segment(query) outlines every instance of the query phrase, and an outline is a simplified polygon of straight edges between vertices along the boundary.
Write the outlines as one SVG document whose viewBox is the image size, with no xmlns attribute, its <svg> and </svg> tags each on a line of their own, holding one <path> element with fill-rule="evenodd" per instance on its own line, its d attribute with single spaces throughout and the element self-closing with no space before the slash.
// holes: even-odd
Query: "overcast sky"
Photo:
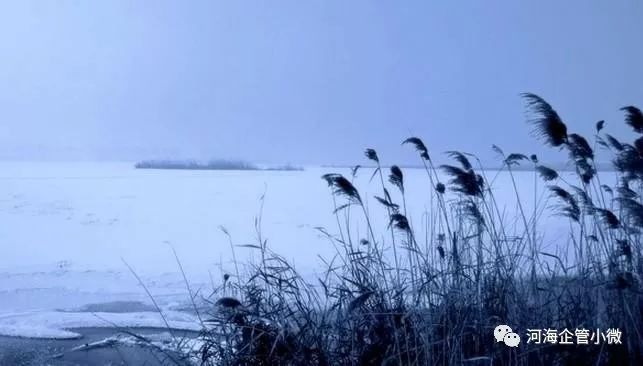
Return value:
<svg viewBox="0 0 643 366">
<path fill-rule="evenodd" d="M 386 162 L 414 162 L 415 154 L 398 144 L 411 134 L 423 137 L 433 155 L 455 148 L 477 153 L 486 160 L 492 160 L 491 144 L 497 144 L 507 151 L 535 152 L 549 160 L 564 160 L 564 156 L 539 146 L 530 135 L 519 93 L 529 91 L 542 95 L 555 106 L 571 130 L 591 135 L 595 121 L 605 118 L 607 129 L 619 136 L 628 136 L 619 107 L 631 104 L 643 106 L 643 2 L 635 0 L 611 1 L 231 1 L 14 1 L 0 3 L 0 157 L 6 159 L 83 159 L 132 160 L 163 157 L 234 158 L 265 162 L 306 164 L 363 162 L 362 150 L 367 147 L 375 147 Z"/>
</svg>

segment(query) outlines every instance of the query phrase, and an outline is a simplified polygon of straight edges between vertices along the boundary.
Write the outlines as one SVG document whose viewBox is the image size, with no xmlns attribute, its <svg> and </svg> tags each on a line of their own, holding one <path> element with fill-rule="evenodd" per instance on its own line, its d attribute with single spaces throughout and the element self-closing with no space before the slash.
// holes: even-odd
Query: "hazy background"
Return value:
<svg viewBox="0 0 643 366">
<path fill-rule="evenodd" d="M 3 1 L 0 6 L 0 159 L 135 160 L 146 158 L 236 158 L 262 162 L 308 164 L 347 164 L 362 161 L 362 148 L 375 147 L 387 162 L 414 162 L 415 154 L 398 144 L 411 134 L 423 137 L 433 154 L 452 149 L 476 152 L 486 160 L 494 159 L 489 145 L 496 143 L 507 151 L 536 152 L 544 159 L 560 161 L 565 157 L 540 147 L 529 134 L 519 93 L 527 90 L 538 93 L 554 104 L 572 130 L 591 135 L 596 120 L 607 119 L 607 129 L 618 136 L 627 131 L 618 108 L 630 104 L 643 105 L 643 3 L 639 1 L 472 1 L 466 2 L 390 1 Z"/>
</svg>

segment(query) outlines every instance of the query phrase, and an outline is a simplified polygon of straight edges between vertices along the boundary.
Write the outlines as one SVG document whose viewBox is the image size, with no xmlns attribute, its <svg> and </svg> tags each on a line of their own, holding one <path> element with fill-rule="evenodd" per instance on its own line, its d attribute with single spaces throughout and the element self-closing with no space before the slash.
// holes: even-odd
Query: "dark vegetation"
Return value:
<svg viewBox="0 0 643 366">
<path fill-rule="evenodd" d="M 193 160 L 148 160 L 135 163 L 135 168 L 140 169 L 163 169 L 186 170 L 268 170 L 291 171 L 301 171 L 303 168 L 290 165 L 285 165 L 270 167 L 262 167 L 248 162 L 237 160 L 212 160 L 204 163 Z"/>
<path fill-rule="evenodd" d="M 372 227 L 366 200 L 352 180 L 361 170 L 356 166 L 351 176 L 324 174 L 336 209 L 337 227 L 333 230 L 319 229 L 337 249 L 336 257 L 327 260 L 325 274 L 315 283 L 307 283 L 284 258 L 271 251 L 261 233 L 261 218 L 256 219 L 257 245 L 250 245 L 261 259 L 256 265 L 245 266 L 225 275 L 221 286 L 215 289 L 211 313 L 201 315 L 206 326 L 202 336 L 203 346 L 193 355 L 204 365 L 528 365 L 643 364 L 643 318 L 641 230 L 643 226 L 641 191 L 643 180 L 643 114 L 634 107 L 623 107 L 626 123 L 633 128 L 634 142 L 619 141 L 605 132 L 604 121 L 597 122 L 592 142 L 570 130 L 551 105 L 535 94 L 523 94 L 535 138 L 568 156 L 575 173 L 564 175 L 540 163 L 536 154 L 507 153 L 493 146 L 514 186 L 518 218 L 506 218 L 495 200 L 492 182 L 474 155 L 453 151 L 446 154 L 454 163 L 435 167 L 427 146 L 417 137 L 408 138 L 402 145 L 415 150 L 426 173 L 427 186 L 432 192 L 426 216 L 409 220 L 406 215 L 406 203 L 414 194 L 406 190 L 403 170 L 395 166 L 383 170 L 376 150 L 366 149 L 366 157 L 373 166 L 367 173 L 381 184 L 381 192 L 374 199 L 386 208 L 389 224 L 385 227 Z M 525 330 L 536 327 L 562 329 L 620 328 L 622 345 L 594 345 L 526 344 Z M 548 229 L 538 224 L 542 213 L 556 215 L 570 224 L 569 237 L 560 238 L 561 252 L 545 251 L 540 233 Z M 532 197 L 520 197 L 512 171 L 520 165 L 532 165 L 536 190 Z M 493 340 L 493 328 L 499 324 L 508 324 L 523 338 L 519 348 L 510 348 Z M 594 159 L 598 149 L 611 155 L 614 171 L 598 174 Z M 426 235 L 419 235 L 409 222 L 422 225 Z M 533 213 L 522 209 L 526 200 L 533 200 Z M 363 227 L 354 227 L 354 217 L 360 217 Z"/>
</svg>

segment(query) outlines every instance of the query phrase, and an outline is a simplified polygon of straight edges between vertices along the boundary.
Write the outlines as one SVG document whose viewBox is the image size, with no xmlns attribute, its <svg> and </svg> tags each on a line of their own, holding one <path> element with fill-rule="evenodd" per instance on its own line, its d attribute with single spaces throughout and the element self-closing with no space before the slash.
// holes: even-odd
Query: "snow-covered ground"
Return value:
<svg viewBox="0 0 643 366">
<path fill-rule="evenodd" d="M 179 309 L 189 298 L 174 255 L 175 250 L 193 287 L 208 288 L 213 280 L 218 283 L 223 271 L 230 270 L 231 250 L 227 237 L 220 228 L 225 226 L 235 244 L 256 243 L 255 218 L 261 211 L 263 194 L 262 233 L 271 248 L 293 262 L 301 272 L 311 274 L 319 265 L 319 255 L 330 258 L 334 249 L 314 227 L 326 227 L 331 233 L 336 230 L 332 199 L 326 183 L 320 178 L 323 173 L 337 172 L 349 175 L 349 169 L 309 167 L 304 171 L 211 171 L 135 170 L 132 163 L 50 163 L 2 162 L 0 166 L 0 335 L 43 336 L 70 336 L 61 330 L 74 327 L 110 325 L 87 312 L 72 312 L 88 304 L 118 301 L 138 301 L 149 304 L 149 299 L 125 263 L 132 267 L 164 309 Z M 419 221 L 429 204 L 428 195 L 429 186 L 424 170 L 405 169 L 407 205 L 414 224 L 421 226 Z M 510 219 L 516 217 L 515 197 L 509 176 L 503 173 L 496 177 L 495 193 Z M 120 324 L 155 326 L 160 319 L 149 311 L 115 315 L 111 320 Z M 553 245 L 567 224 L 558 218 L 543 217 L 539 224 L 547 227 L 543 240 L 546 246 Z M 518 172 L 516 177 L 523 196 L 526 210 L 531 210 L 534 180 L 532 172 Z M 361 171 L 356 184 L 364 198 L 382 194 L 376 178 L 369 184 L 371 171 Z M 371 198 L 368 205 L 376 227 L 385 227 L 387 223 L 382 208 Z M 239 261 L 251 259 L 253 249 L 236 248 Z M 191 330 L 190 319 L 177 317 L 178 325 Z"/>
</svg>

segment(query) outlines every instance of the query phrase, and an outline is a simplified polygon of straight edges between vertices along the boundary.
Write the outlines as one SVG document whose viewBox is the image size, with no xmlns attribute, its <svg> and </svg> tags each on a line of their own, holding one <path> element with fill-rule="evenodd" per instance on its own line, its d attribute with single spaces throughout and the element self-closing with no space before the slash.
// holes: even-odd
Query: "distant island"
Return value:
<svg viewBox="0 0 643 366">
<path fill-rule="evenodd" d="M 216 160 L 211 160 L 207 162 L 201 162 L 194 160 L 147 160 L 139 162 L 135 164 L 135 169 L 161 169 L 184 170 L 246 170 L 277 171 L 304 171 L 303 167 L 295 166 L 289 164 L 274 166 L 265 166 L 251 163 L 239 160 L 227 160 L 220 159 Z"/>
</svg>

